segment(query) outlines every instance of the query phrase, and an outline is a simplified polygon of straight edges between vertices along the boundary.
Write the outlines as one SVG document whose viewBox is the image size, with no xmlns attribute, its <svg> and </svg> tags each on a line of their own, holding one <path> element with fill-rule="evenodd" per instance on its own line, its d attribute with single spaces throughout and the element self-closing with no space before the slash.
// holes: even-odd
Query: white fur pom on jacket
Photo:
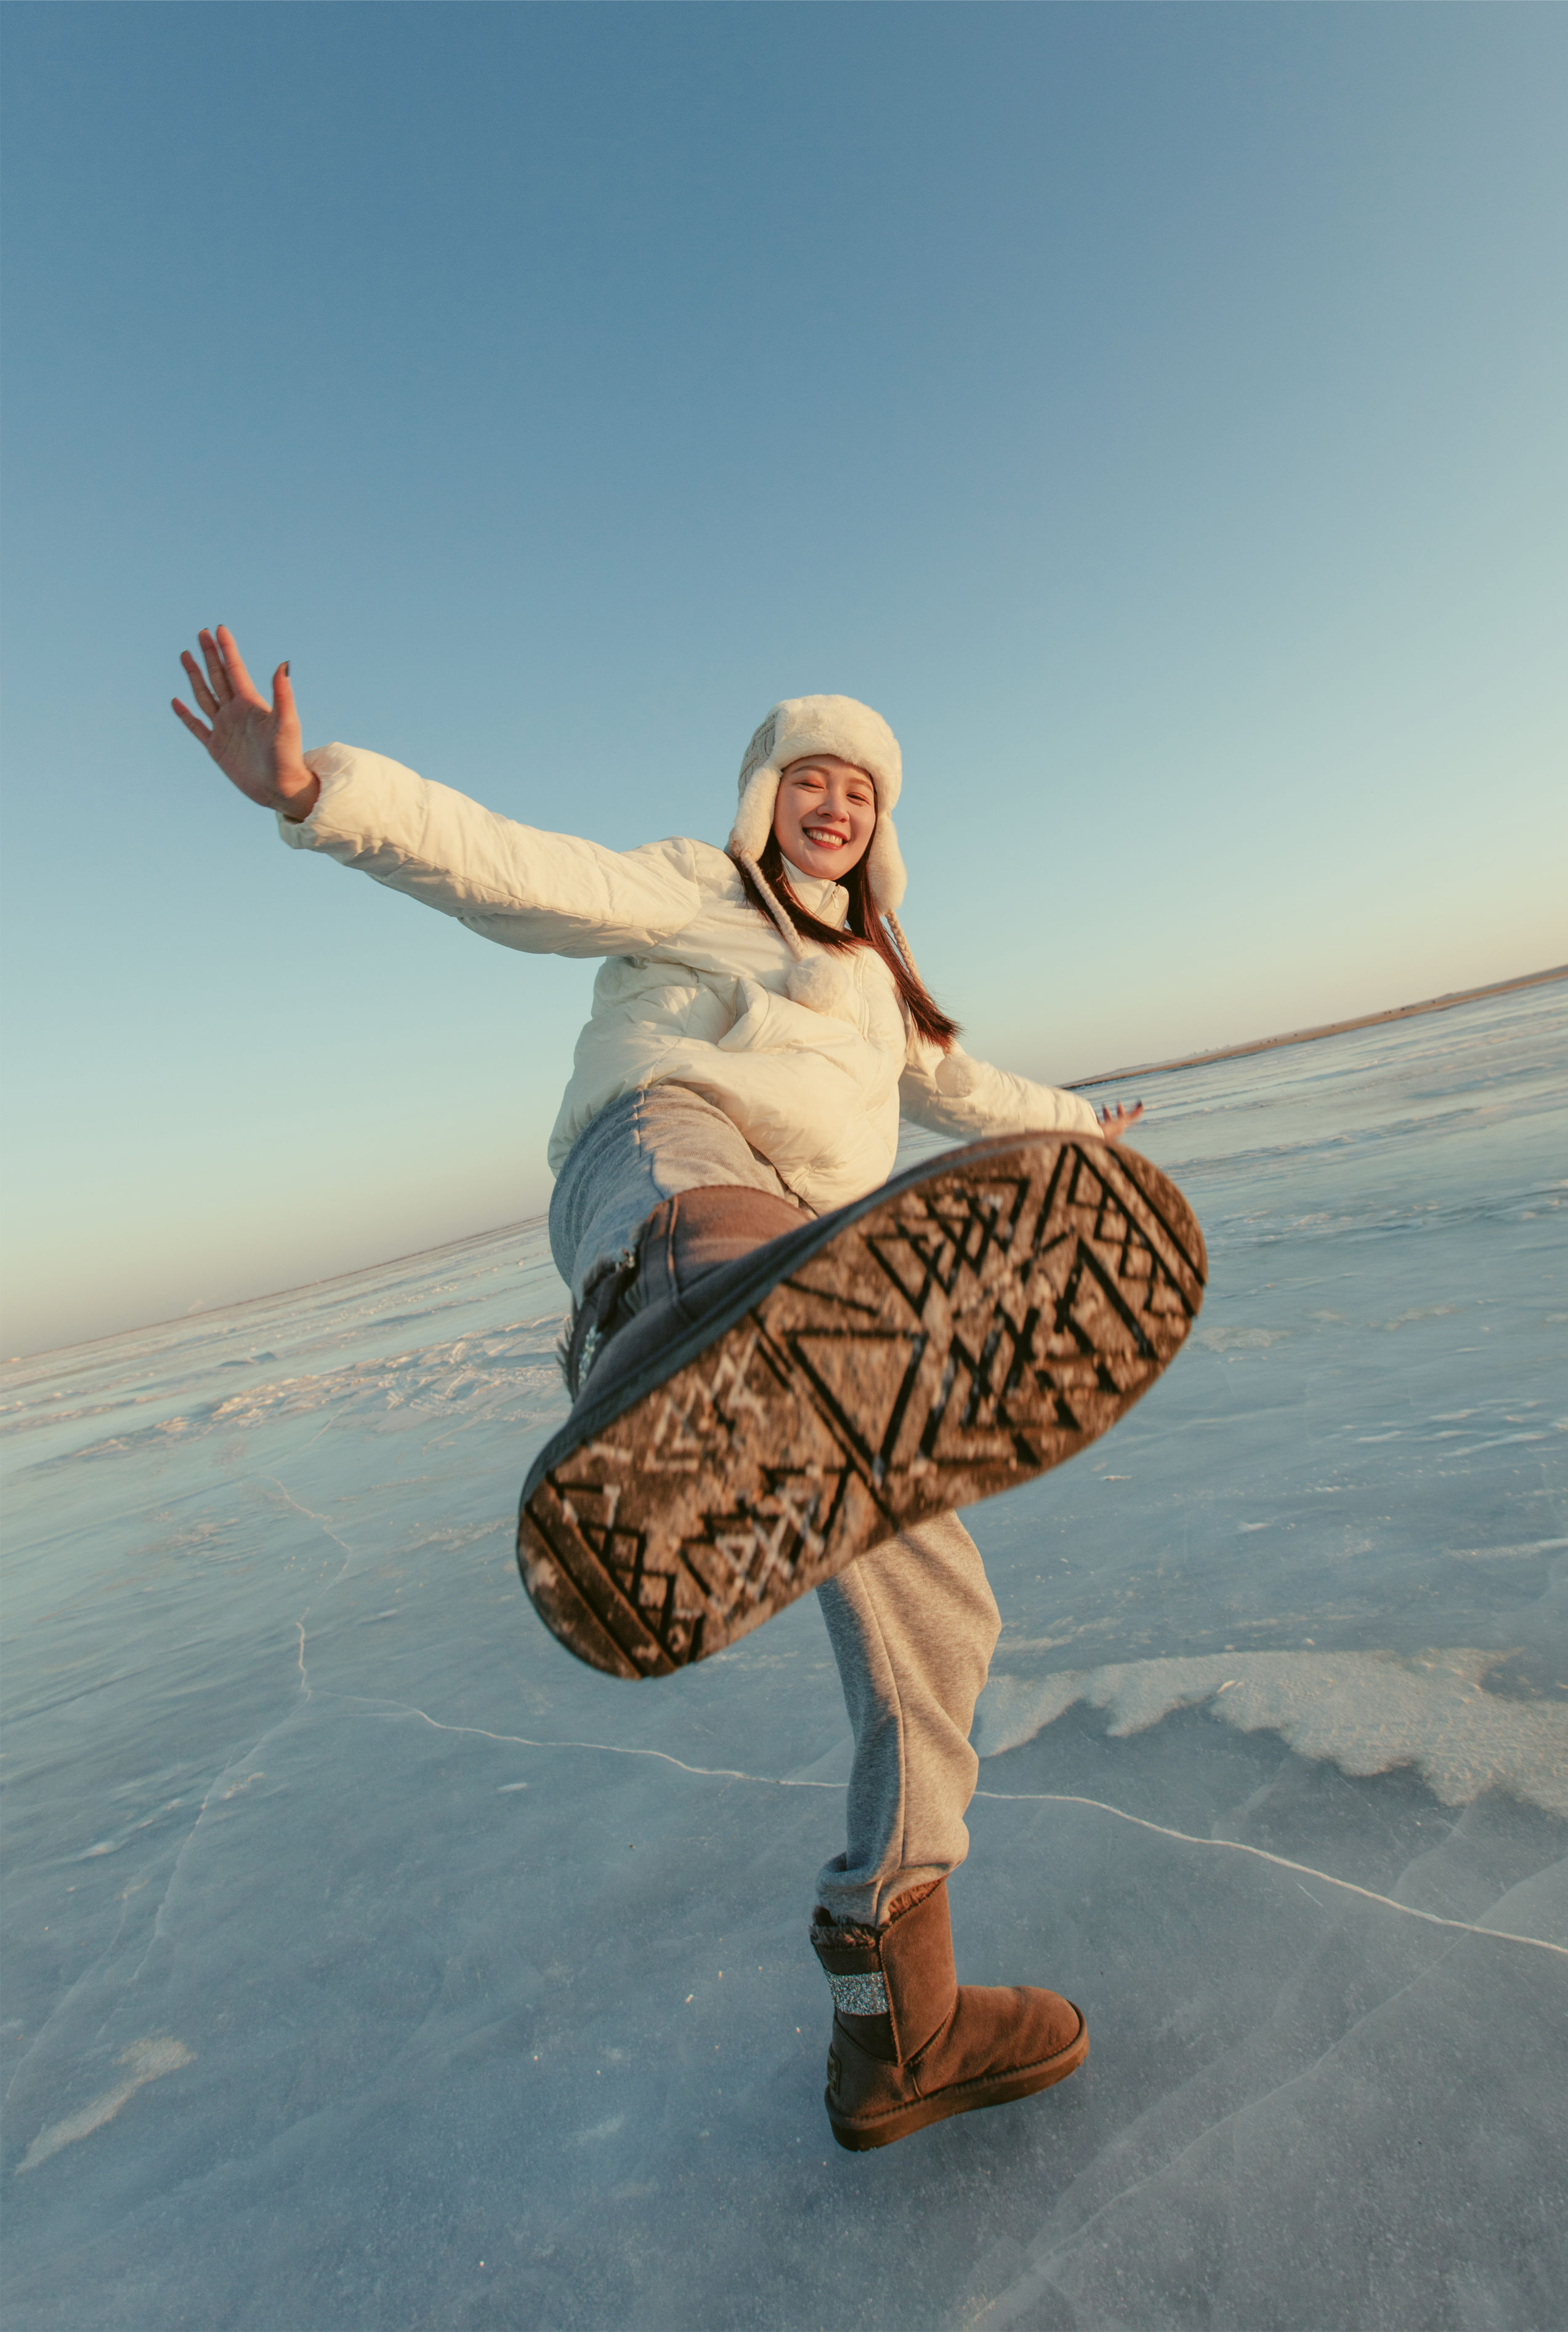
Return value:
<svg viewBox="0 0 1568 2332">
<path fill-rule="evenodd" d="M 687 1085 L 717 1104 L 800 1199 L 819 1212 L 856 1199 L 884 1181 L 894 1163 L 900 1115 L 961 1139 L 1028 1130 L 1095 1131 L 1095 1111 L 1083 1100 L 953 1053 L 944 1057 L 911 1027 L 886 965 L 867 947 L 839 954 L 832 1017 L 790 999 L 784 990 L 793 961 L 777 929 L 749 903 L 734 864 L 716 846 L 677 837 L 623 852 L 519 825 L 376 753 L 334 743 L 305 756 L 321 791 L 307 819 L 278 824 L 291 847 L 320 852 L 452 916 L 480 935 L 523 951 L 604 959 L 549 1150 L 557 1172 L 583 1128 L 617 1096 L 662 1081 Z M 848 905 L 842 887 L 791 873 L 797 896 L 821 921 L 841 925 Z"/>
</svg>

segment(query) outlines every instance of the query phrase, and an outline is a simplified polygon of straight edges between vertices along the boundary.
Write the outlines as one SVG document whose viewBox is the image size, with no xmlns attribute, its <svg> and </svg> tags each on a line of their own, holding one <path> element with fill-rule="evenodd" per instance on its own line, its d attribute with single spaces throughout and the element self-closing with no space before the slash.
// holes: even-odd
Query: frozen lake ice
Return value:
<svg viewBox="0 0 1568 2332">
<path fill-rule="evenodd" d="M 970 1861 L 951 1889 L 961 1973 L 971 1981 L 1044 1980 L 1085 2006 L 1094 2054 L 1063 2088 L 855 2157 L 831 2145 L 820 2100 L 829 2005 L 805 1935 L 815 1871 L 837 1846 L 848 1737 L 823 1625 L 811 1601 L 693 1673 L 629 1687 L 578 1668 L 533 1620 L 512 1566 L 513 1500 L 531 1453 L 565 1409 L 551 1355 L 564 1299 L 537 1223 L 288 1295 L 7 1368 L 5 2153 L 9 2332 L 548 2332 L 1019 2327 L 1029 2332 L 1550 2332 L 1568 2320 L 1568 984 L 1300 1047 L 1145 1080 L 1146 1149 L 1188 1191 L 1209 1234 L 1214 1282 L 1194 1344 L 1129 1419 L 1065 1469 L 970 1515 L 1007 1624 L 976 1731 L 983 1758 Z"/>
</svg>

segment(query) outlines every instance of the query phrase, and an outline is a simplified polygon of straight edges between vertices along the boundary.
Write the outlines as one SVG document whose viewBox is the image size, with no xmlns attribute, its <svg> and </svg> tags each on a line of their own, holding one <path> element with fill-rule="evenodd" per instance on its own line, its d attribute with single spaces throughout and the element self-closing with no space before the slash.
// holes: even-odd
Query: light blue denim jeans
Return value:
<svg viewBox="0 0 1568 2332">
<path fill-rule="evenodd" d="M 588 1288 L 631 1247 L 643 1222 L 664 1200 L 696 1187 L 741 1186 L 762 1190 L 797 1204 L 770 1163 L 749 1145 L 729 1115 L 699 1094 L 678 1084 L 660 1084 L 621 1096 L 597 1115 L 574 1143 L 554 1188 L 548 1221 L 555 1266 L 578 1303 Z"/>
<path fill-rule="evenodd" d="M 899 1893 L 957 1868 L 969 1850 L 964 1816 L 979 1774 L 969 1731 L 999 1631 L 999 1618 L 978 1549 L 955 1514 L 921 1524 L 865 1553 L 817 1592 L 845 1696 L 854 1746 L 847 1792 L 847 1845 L 819 1873 L 817 1897 L 838 1923 L 878 1925 Z M 691 1088 L 663 1083 L 621 1097 L 600 1113 L 578 1139 L 557 1181 L 549 1215 L 552 1256 L 576 1302 L 635 1247 L 641 1224 L 664 1200 L 695 1187 L 742 1186 L 791 1198 L 771 1163 L 751 1147 L 725 1113 Z"/>
</svg>

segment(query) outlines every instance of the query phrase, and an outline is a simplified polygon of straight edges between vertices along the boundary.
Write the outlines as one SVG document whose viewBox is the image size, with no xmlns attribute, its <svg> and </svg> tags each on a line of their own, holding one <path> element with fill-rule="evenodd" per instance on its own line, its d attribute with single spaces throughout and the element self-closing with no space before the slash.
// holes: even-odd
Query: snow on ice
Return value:
<svg viewBox="0 0 1568 2332">
<path fill-rule="evenodd" d="M 1145 1082 L 1146 1147 L 1191 1196 L 1210 1238 L 1214 1285 L 1194 1345 L 1115 1434 L 1053 1477 L 970 1515 L 1008 1623 L 977 1725 L 982 1782 L 953 1905 L 962 1972 L 974 1981 L 1046 1980 L 1085 2005 L 1095 2053 L 1063 2088 L 855 2157 L 830 2145 L 819 2099 L 829 2007 L 805 1936 L 813 1874 L 839 1839 L 847 1735 L 825 1633 L 811 1601 L 689 1675 L 628 1687 L 577 1667 L 533 1620 L 512 1568 L 513 1501 L 530 1457 L 565 1407 L 552 1357 L 563 1298 L 537 1223 L 292 1294 L 11 1366 L 4 1378 L 8 1534 L 6 2148 L 11 2332 L 578 2332 L 1026 2326 L 1030 2331 L 1540 2332 L 1568 2318 L 1568 1706 L 1564 1193 L 1568 989 L 1560 986 Z"/>
</svg>

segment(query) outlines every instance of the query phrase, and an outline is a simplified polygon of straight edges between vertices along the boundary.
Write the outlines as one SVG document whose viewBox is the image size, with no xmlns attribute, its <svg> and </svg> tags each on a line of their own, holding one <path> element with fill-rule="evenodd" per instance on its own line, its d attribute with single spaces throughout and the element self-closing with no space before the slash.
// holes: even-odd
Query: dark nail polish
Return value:
<svg viewBox="0 0 1568 2332">
<path fill-rule="evenodd" d="M 284 660 L 282 669 L 285 676 L 289 675 L 291 671 L 291 664 L 289 660 Z"/>
</svg>

